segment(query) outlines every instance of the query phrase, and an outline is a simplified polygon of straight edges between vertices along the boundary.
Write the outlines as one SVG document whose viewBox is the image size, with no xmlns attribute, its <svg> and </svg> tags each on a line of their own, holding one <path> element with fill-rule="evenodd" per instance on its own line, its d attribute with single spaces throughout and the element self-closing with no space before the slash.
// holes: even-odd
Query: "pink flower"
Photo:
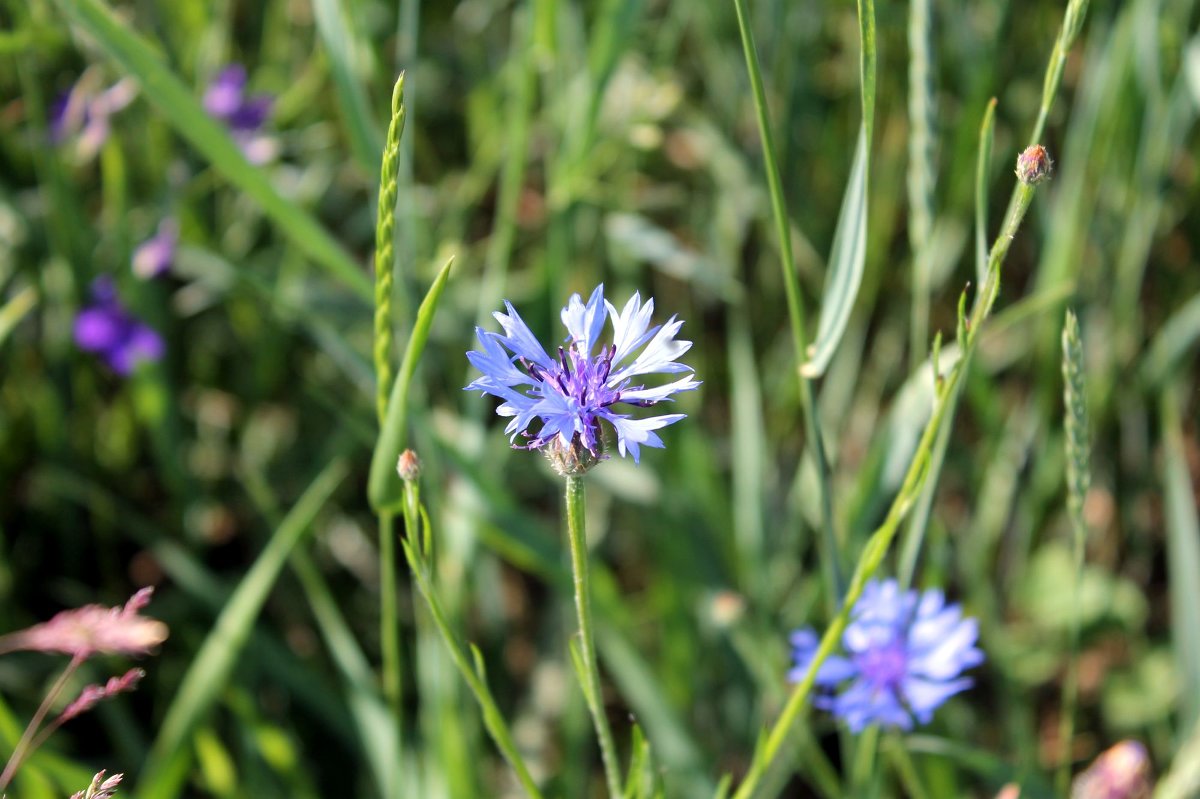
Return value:
<svg viewBox="0 0 1200 799">
<path fill-rule="evenodd" d="M 135 668 L 128 671 L 120 677 L 112 677 L 104 685 L 90 684 L 84 687 L 77 698 L 64 709 L 56 722 L 56 726 L 65 722 L 90 710 L 103 700 L 120 693 L 128 692 L 134 690 L 145 675 L 144 669 Z"/>
<path fill-rule="evenodd" d="M 98 605 L 88 605 L 59 613 L 49 621 L 0 638 L 0 651 L 26 650 L 73 655 L 74 659 L 83 660 L 97 654 L 144 655 L 164 641 L 168 634 L 167 626 L 160 621 L 140 615 L 139 611 L 147 605 L 153 592 L 153 587 L 140 589 L 123 607 L 108 608 Z"/>
<path fill-rule="evenodd" d="M 84 791 L 78 792 L 72 795 L 71 799 L 111 799 L 115 794 L 116 790 L 123 778 L 123 774 L 119 773 L 105 779 L 105 770 L 101 771 L 94 775 L 91 785 Z"/>
</svg>

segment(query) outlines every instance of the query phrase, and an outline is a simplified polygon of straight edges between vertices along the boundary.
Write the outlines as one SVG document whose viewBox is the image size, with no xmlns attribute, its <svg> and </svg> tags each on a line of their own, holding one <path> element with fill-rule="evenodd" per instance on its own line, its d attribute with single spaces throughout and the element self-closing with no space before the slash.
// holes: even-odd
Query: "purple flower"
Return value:
<svg viewBox="0 0 1200 799">
<path fill-rule="evenodd" d="M 204 108 L 210 115 L 226 124 L 247 159 L 254 164 L 266 163 L 274 158 L 277 152 L 277 144 L 273 138 L 262 134 L 261 130 L 270 114 L 273 100 L 269 95 L 247 96 L 245 91 L 247 79 L 246 69 L 239 64 L 232 64 L 224 69 L 210 82 L 203 99 Z"/>
<path fill-rule="evenodd" d="M 168 218 L 161 221 L 154 236 L 145 241 L 136 248 L 132 257 L 132 270 L 134 274 L 143 279 L 155 278 L 169 271 L 173 264 L 179 236 L 178 224 L 172 219 Z"/>
<path fill-rule="evenodd" d="M 466 387 L 503 399 L 496 413 L 511 419 L 505 430 L 513 441 L 521 433 L 530 439 L 516 448 L 533 449 L 548 447 L 551 454 L 568 455 L 573 468 L 584 471 L 604 455 L 602 419 L 616 431 L 620 455 L 630 454 L 638 463 L 640 446 L 663 447 L 662 441 L 653 431 L 684 418 L 682 413 L 635 419 L 614 409 L 617 403 L 645 408 L 670 399 L 673 394 L 699 387 L 690 367 L 675 361 L 691 347 L 691 342 L 674 339 L 683 322 L 672 316 L 665 325 L 649 326 L 654 300 L 643 303 L 636 292 L 620 312 L 603 297 L 603 284 L 595 289 L 586 304 L 575 293 L 560 314 L 569 334 L 565 347 L 559 346 L 556 358 L 550 358 L 510 303 L 505 302 L 508 314 L 494 313 L 505 334 L 476 329 L 481 350 L 467 352 L 468 359 L 483 375 Z M 684 373 L 683 377 L 660 386 L 646 387 L 633 379 L 642 375 Z M 612 321 L 613 344 L 597 346 L 606 318 Z"/>
<path fill-rule="evenodd" d="M 70 90 L 59 97 L 51 106 L 50 130 L 51 140 L 57 144 L 71 144 L 76 160 L 82 163 L 94 157 L 106 141 L 110 131 L 110 117 L 130 104 L 137 93 L 136 85 L 132 79 L 125 78 L 106 90 L 98 86 L 99 74 L 94 71 L 87 71 Z"/>
<path fill-rule="evenodd" d="M 75 319 L 74 338 L 80 349 L 100 355 L 116 373 L 123 375 L 129 375 L 138 363 L 144 361 L 156 361 L 162 357 L 165 347 L 162 339 L 157 332 L 132 316 L 120 303 L 111 279 L 104 275 L 93 282 L 92 289 L 93 303 L 81 311 Z"/>
<path fill-rule="evenodd" d="M 973 685 L 971 678 L 962 676 L 962 672 L 983 662 L 984 654 L 976 645 L 979 626 L 974 618 L 964 618 L 958 604 L 946 604 L 941 590 L 932 589 L 919 594 L 914 590 L 901 592 L 896 580 L 870 581 L 852 611 L 852 618 L 841 639 L 848 656 L 831 656 L 822 663 L 816 675 L 816 684 L 823 692 L 813 703 L 844 720 L 853 732 L 859 732 L 872 723 L 907 730 L 913 726 L 913 716 L 921 724 L 929 723 L 935 710 L 951 696 Z M 788 674 L 793 683 L 803 679 L 818 647 L 818 637 L 808 627 L 792 634 L 794 667 Z M 849 682 L 838 694 L 835 689 Z"/>
</svg>

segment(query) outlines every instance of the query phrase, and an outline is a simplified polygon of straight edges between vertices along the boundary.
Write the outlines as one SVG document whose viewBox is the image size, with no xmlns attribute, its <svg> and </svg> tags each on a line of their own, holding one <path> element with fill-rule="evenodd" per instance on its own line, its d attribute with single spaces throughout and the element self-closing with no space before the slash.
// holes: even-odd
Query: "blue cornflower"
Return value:
<svg viewBox="0 0 1200 799">
<path fill-rule="evenodd" d="M 973 685 L 971 678 L 961 676 L 964 671 L 983 662 L 985 654 L 976 646 L 978 627 L 975 618 L 963 618 L 960 605 L 946 603 L 941 590 L 901 591 L 896 580 L 870 581 L 852 611 L 852 618 L 841 639 L 848 656 L 829 656 L 818 669 L 815 684 L 824 691 L 813 703 L 844 720 L 853 732 L 859 732 L 872 723 L 907 730 L 912 728 L 914 716 L 921 725 L 930 722 L 934 711 L 951 696 Z M 795 683 L 803 679 L 819 645 L 815 631 L 805 628 L 791 635 L 794 664 L 788 678 Z M 849 681 L 849 685 L 836 694 L 835 688 Z"/>
<path fill-rule="evenodd" d="M 140 362 L 160 360 L 165 350 L 164 341 L 157 332 L 130 314 L 119 301 L 113 281 L 105 275 L 94 280 L 91 289 L 93 303 L 78 313 L 74 325 L 74 338 L 80 349 L 100 355 L 116 373 L 125 376 L 131 374 Z"/>
<path fill-rule="evenodd" d="M 604 298 L 601 284 L 584 304 L 579 294 L 573 294 L 560 316 L 569 334 L 565 346 L 559 346 L 556 359 L 549 356 L 510 303 L 505 302 L 508 313 L 494 313 L 504 330 L 503 335 L 476 328 L 481 351 L 468 351 L 467 358 L 483 375 L 465 388 L 493 395 L 503 400 L 496 413 L 511 418 L 505 430 L 513 441 L 521 433 L 529 439 L 515 448 L 532 449 L 545 448 L 569 473 L 584 471 L 603 456 L 604 444 L 600 421 L 605 420 L 616 431 L 618 451 L 639 461 L 639 446 L 662 447 L 663 443 L 654 431 L 684 418 L 685 414 L 671 414 L 635 419 L 614 409 L 616 403 L 644 407 L 670 400 L 675 393 L 699 387 L 690 367 L 675 361 L 691 347 L 691 342 L 674 339 L 683 322 L 672 316 L 665 325 L 649 326 L 654 299 L 643 302 L 636 292 L 620 312 Z M 684 377 L 654 388 L 635 383 L 634 378 L 642 375 L 687 373 Z M 606 319 L 612 319 L 613 344 L 597 346 Z M 541 422 L 536 431 L 529 428 L 536 422 Z"/>
<path fill-rule="evenodd" d="M 256 165 L 262 165 L 274 159 L 278 152 L 278 141 L 262 132 L 273 106 L 273 98 L 267 94 L 248 95 L 246 91 L 247 75 L 245 68 L 239 64 L 231 64 L 218 73 L 209 83 L 203 99 L 204 108 L 209 115 L 223 122 L 249 162 Z"/>
</svg>

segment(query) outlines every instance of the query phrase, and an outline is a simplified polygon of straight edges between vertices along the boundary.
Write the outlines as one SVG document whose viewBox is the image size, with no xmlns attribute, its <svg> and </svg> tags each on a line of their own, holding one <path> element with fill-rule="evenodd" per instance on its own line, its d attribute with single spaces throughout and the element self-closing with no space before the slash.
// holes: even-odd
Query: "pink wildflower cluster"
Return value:
<svg viewBox="0 0 1200 799">
<path fill-rule="evenodd" d="M 94 604 L 60 612 L 49 621 L 0 638 L 0 652 L 23 650 L 67 654 L 83 661 L 96 654 L 121 654 L 133 656 L 145 655 L 168 637 L 167 625 L 159 621 L 139 614 L 148 604 L 154 589 L 149 587 L 140 590 L 122 607 L 109 608 Z"/>
<path fill-rule="evenodd" d="M 109 607 L 93 604 L 61 612 L 46 622 L 0 637 L 0 654 L 20 650 L 71 655 L 71 661 L 49 691 L 22 736 L 0 776 L 0 797 L 10 783 L 22 761 L 65 722 L 90 710 L 103 700 L 135 689 L 146 672 L 136 667 L 103 683 L 86 685 L 54 720 L 43 726 L 43 722 L 71 677 L 85 661 L 97 654 L 145 655 L 167 638 L 168 628 L 161 621 L 141 615 L 151 598 L 154 589 L 147 587 L 136 592 L 123 606 Z M 101 771 L 86 791 L 74 795 L 83 799 L 104 799 L 112 796 L 121 779 L 121 774 L 105 780 Z"/>
</svg>

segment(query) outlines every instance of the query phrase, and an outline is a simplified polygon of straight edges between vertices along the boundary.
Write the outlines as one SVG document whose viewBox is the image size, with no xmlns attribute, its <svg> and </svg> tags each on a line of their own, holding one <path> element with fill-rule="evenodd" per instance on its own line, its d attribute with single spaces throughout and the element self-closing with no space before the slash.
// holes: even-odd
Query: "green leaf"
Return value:
<svg viewBox="0 0 1200 799">
<path fill-rule="evenodd" d="M 220 614 L 213 628 L 197 653 L 164 717 L 147 760 L 147 767 L 138 784 L 139 796 L 145 799 L 165 799 L 176 796 L 186 775 L 190 749 L 187 742 L 226 686 L 268 595 L 289 555 L 311 526 L 314 519 L 346 475 L 347 467 L 341 460 L 333 460 L 320 472 L 281 523 Z"/>
<path fill-rule="evenodd" d="M 367 301 L 372 298 L 372 287 L 362 268 L 318 222 L 303 209 L 280 194 L 262 170 L 250 164 L 224 127 L 205 113 L 199 102 L 182 80 L 169 69 L 158 52 L 99 0 L 53 0 L 67 17 L 87 32 L 107 55 L 115 61 L 124 72 L 137 80 L 144 95 L 184 139 L 190 142 L 229 182 L 250 196 L 298 247 L 334 277 L 340 280 Z"/>
<path fill-rule="evenodd" d="M 975 230 L 976 276 L 978 285 L 982 286 L 985 282 L 988 258 L 987 235 L 988 200 L 988 182 L 994 138 L 996 98 L 992 98 L 986 108 L 979 135 L 979 148 L 976 173 L 975 198 L 976 224 Z"/>
<path fill-rule="evenodd" d="M 801 367 L 801 374 L 808 379 L 823 375 L 845 330 L 862 281 L 866 252 L 868 145 L 865 123 L 860 129 L 854 160 L 843 201 L 835 234 L 820 313 L 817 336 L 806 352 L 807 360 Z"/>
<path fill-rule="evenodd" d="M 336 96 L 348 129 L 354 157 L 361 167 L 369 172 L 375 171 L 383 145 L 383 135 L 372 118 L 367 98 L 354 68 L 356 41 L 339 0 L 314 0 L 312 5 L 318 34 L 329 56 L 332 77 L 337 90 Z"/>
<path fill-rule="evenodd" d="M 1143 376 L 1152 385 L 1159 384 L 1168 378 L 1173 370 L 1187 352 L 1200 338 L 1200 294 L 1196 294 L 1181 307 L 1173 313 L 1158 331 L 1144 359 Z"/>
<path fill-rule="evenodd" d="M 0 309 L 0 345 L 4 342 L 9 334 L 15 327 L 38 303 L 38 297 L 36 289 L 32 286 L 28 286 L 15 293 Z"/>
<path fill-rule="evenodd" d="M 1187 731 L 1200 722 L 1200 628 L 1195 621 L 1200 602 L 1200 522 L 1198 518 L 1192 478 L 1188 471 L 1179 406 L 1172 389 L 1166 389 L 1162 399 L 1162 417 L 1164 445 L 1164 493 L 1167 534 L 1166 545 L 1170 595 L 1170 608 L 1173 643 L 1182 684 L 1179 711 L 1179 728 Z"/>
<path fill-rule="evenodd" d="M 384 424 L 371 461 L 368 488 L 368 497 L 373 508 L 399 510 L 403 485 L 396 471 L 396 463 L 407 439 L 408 401 L 409 388 L 418 362 L 424 349 L 438 304 L 454 261 L 452 257 L 445 264 L 433 282 L 420 306 L 391 395 Z"/>
</svg>

